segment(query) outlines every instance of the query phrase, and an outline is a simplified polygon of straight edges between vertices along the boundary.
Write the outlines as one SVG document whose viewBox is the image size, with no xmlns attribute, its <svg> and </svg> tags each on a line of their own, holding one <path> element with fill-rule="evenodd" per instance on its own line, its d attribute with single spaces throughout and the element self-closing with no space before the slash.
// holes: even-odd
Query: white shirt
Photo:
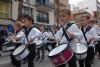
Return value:
<svg viewBox="0 0 100 67">
<path fill-rule="evenodd" d="M 94 38 L 93 42 L 92 40 L 91 42 L 88 46 L 88 47 L 92 47 L 96 46 L 92 43 L 96 40 L 98 40 L 98 37 L 95 29 L 94 28 L 93 26 L 89 31 L 87 31 L 85 35 L 86 35 L 87 41 L 89 38 L 89 37 L 93 36 Z M 82 42 L 87 45 L 87 43 L 85 42 L 87 42 L 84 37 L 83 35 L 83 39 Z M 85 27 L 84 32 L 86 28 L 87 27 Z"/>
<path fill-rule="evenodd" d="M 94 27 L 97 33 L 97 35 L 99 35 L 100 37 L 100 27 L 97 25 Z"/>
<path fill-rule="evenodd" d="M 42 40 L 46 40 L 50 37 L 49 36 L 48 32 L 44 31 L 41 31 L 42 36 L 39 38 Z"/>
<path fill-rule="evenodd" d="M 18 42 L 19 41 L 23 43 L 25 40 L 25 36 L 24 32 L 20 31 L 16 34 L 14 35 L 19 38 Z"/>
<path fill-rule="evenodd" d="M 70 45 L 71 48 L 75 52 L 76 51 L 76 40 L 75 39 L 79 39 L 80 40 L 82 36 L 82 33 L 81 34 L 79 28 L 76 26 L 76 24 L 71 25 L 70 27 L 66 30 L 70 32 L 73 32 L 75 35 L 74 39 L 70 43 L 69 45 Z M 62 37 L 63 34 L 63 31 L 61 27 L 60 30 L 56 33 L 56 38 L 58 38 L 62 40 L 60 41 L 60 45 L 61 43 L 68 43 L 68 41 L 65 36 Z M 66 28 L 66 26 L 67 24 L 65 24 L 65 26 L 64 26 Z M 62 37 L 62 38 L 61 38 Z"/>
<path fill-rule="evenodd" d="M 28 42 L 26 37 L 25 41 L 26 45 L 31 39 L 39 38 L 41 36 L 41 32 L 37 29 L 36 28 L 32 28 L 28 35 Z"/>
</svg>

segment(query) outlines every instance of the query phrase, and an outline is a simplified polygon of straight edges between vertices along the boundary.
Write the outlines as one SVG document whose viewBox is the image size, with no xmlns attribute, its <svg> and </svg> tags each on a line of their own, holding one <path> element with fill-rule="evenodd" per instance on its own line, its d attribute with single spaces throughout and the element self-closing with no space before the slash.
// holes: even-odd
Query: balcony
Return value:
<svg viewBox="0 0 100 67">
<path fill-rule="evenodd" d="M 12 2 L 12 0 L 2 0 L 0 1 L 8 2 Z"/>
<path fill-rule="evenodd" d="M 36 4 L 37 10 L 48 11 L 50 11 L 54 9 L 54 3 L 53 3 L 48 0 L 36 0 Z"/>
</svg>

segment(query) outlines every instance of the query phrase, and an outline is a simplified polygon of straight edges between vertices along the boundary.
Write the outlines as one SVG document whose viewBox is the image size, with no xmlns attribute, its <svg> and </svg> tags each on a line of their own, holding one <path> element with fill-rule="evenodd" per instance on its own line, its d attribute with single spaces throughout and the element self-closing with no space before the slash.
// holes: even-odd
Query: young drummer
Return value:
<svg viewBox="0 0 100 67">
<path fill-rule="evenodd" d="M 34 67 L 34 62 L 33 62 L 35 58 L 36 54 L 36 46 L 34 42 L 33 44 L 34 39 L 40 37 L 41 35 L 40 31 L 36 28 L 35 29 L 33 24 L 34 22 L 33 18 L 27 15 L 25 16 L 24 17 L 24 24 L 27 29 L 26 28 L 26 32 L 25 35 L 26 33 L 26 38 L 25 42 L 28 44 L 28 48 L 30 51 L 29 55 L 27 56 L 28 66 L 29 67 Z"/>
<path fill-rule="evenodd" d="M 21 31 L 21 23 L 19 22 L 14 23 L 14 30 L 15 30 L 15 34 L 11 37 L 11 42 L 15 44 L 16 48 L 23 44 L 22 43 L 24 42 L 25 34 Z M 17 61 L 16 58 L 12 54 L 10 55 L 13 65 L 15 65 L 16 67 L 21 67 L 21 61 Z M 14 50 L 12 50 L 12 53 Z M 19 42 L 18 42 L 19 41 Z M 15 43 L 14 42 L 15 42 Z"/>
<path fill-rule="evenodd" d="M 45 53 L 45 48 L 44 50 L 45 46 L 46 44 L 47 46 L 47 40 L 49 36 L 49 35 L 45 30 L 45 28 L 43 24 L 42 23 L 39 27 L 39 29 L 42 35 L 39 39 L 40 40 L 44 43 L 43 44 L 40 48 L 37 48 L 37 55 L 38 55 L 37 59 L 38 61 L 41 57 L 41 61 L 40 61 L 41 63 L 44 59 Z M 40 49 L 42 53 L 42 58 L 40 55 Z"/>
<path fill-rule="evenodd" d="M 83 39 L 84 37 L 83 42 L 83 43 L 86 44 L 87 48 L 88 47 L 87 53 L 87 57 L 85 59 L 81 60 L 79 60 L 79 63 L 80 67 L 84 67 L 84 63 L 85 63 L 85 67 L 91 67 L 91 58 L 93 54 L 92 55 L 94 45 L 93 42 L 93 40 L 98 39 L 97 36 L 96 30 L 92 27 L 91 28 L 90 21 L 90 16 L 88 14 L 84 14 L 86 15 L 81 16 L 81 22 L 82 28 L 81 29 L 83 33 Z"/>
<path fill-rule="evenodd" d="M 69 33 L 67 33 L 69 38 L 72 38 L 71 43 L 70 41 L 69 45 L 73 51 L 73 53 L 76 49 L 76 44 L 75 39 L 80 39 L 81 38 L 81 34 L 80 31 L 76 25 L 77 24 L 72 24 L 67 30 L 66 27 L 69 26 L 67 25 L 71 23 L 70 19 L 71 17 L 71 11 L 68 9 L 64 9 L 60 10 L 60 22 L 68 32 Z M 61 29 L 57 32 L 56 37 L 56 41 L 60 41 L 60 45 L 62 43 L 68 43 L 68 39 L 64 36 L 66 35 L 62 36 L 63 34 L 64 33 L 62 28 L 59 28 Z M 73 56 L 68 62 L 69 67 L 77 67 L 76 63 L 76 59 L 75 54 L 74 52 Z M 59 66 L 56 67 L 65 67 L 66 66 L 66 62 L 65 64 L 63 64 Z"/>
</svg>

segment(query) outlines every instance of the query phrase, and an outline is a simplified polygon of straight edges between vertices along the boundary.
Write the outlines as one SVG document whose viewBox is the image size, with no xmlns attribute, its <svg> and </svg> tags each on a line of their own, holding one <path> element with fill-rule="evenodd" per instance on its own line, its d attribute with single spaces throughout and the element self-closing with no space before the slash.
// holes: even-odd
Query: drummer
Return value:
<svg viewBox="0 0 100 67">
<path fill-rule="evenodd" d="M 36 46 L 34 42 L 33 44 L 34 39 L 40 37 L 41 35 L 40 31 L 36 28 L 34 28 L 34 24 L 33 26 L 34 21 L 32 17 L 28 15 L 24 16 L 24 24 L 27 29 L 26 28 L 26 32 L 25 35 L 26 33 L 26 38 L 25 43 L 28 44 L 28 48 L 30 51 L 29 55 L 27 56 L 28 66 L 29 67 L 34 67 L 34 62 L 33 62 L 35 58 L 36 54 Z"/>
<path fill-rule="evenodd" d="M 90 15 L 87 14 L 83 15 L 81 17 L 81 24 L 82 26 L 81 30 L 83 33 L 84 40 L 83 38 L 84 43 L 84 45 L 85 43 L 88 48 L 87 53 L 87 57 L 85 59 L 81 60 L 79 60 L 79 63 L 80 67 L 87 67 L 91 67 L 91 61 L 92 53 L 91 53 L 93 49 L 93 47 L 96 45 L 93 44 L 93 40 L 98 39 L 97 36 L 96 30 L 90 25 Z M 84 65 L 85 62 L 85 66 Z"/>
<path fill-rule="evenodd" d="M 42 35 L 39 39 L 40 40 L 44 41 L 43 42 L 43 45 L 39 48 L 37 48 L 37 54 L 38 56 L 36 60 L 39 60 L 41 57 L 41 61 L 40 61 L 41 63 L 44 59 L 45 53 L 45 48 L 44 50 L 45 46 L 46 44 L 47 46 L 47 39 L 49 38 L 49 34 L 45 31 L 45 27 L 44 24 L 40 24 L 39 29 Z M 42 58 L 40 55 L 40 49 L 42 53 Z"/>
<path fill-rule="evenodd" d="M 14 27 L 15 33 L 11 38 L 11 42 L 15 44 L 16 48 L 20 46 L 20 44 L 21 46 L 24 41 L 25 35 L 21 30 L 21 22 L 17 21 L 18 22 L 14 23 Z M 17 67 L 21 67 L 21 62 L 16 60 L 16 59 L 11 53 L 10 58 L 11 56 L 11 60 L 14 66 L 15 65 Z"/>
<path fill-rule="evenodd" d="M 81 34 L 79 28 L 75 25 L 77 24 L 75 24 L 71 25 L 68 29 L 66 29 L 68 32 L 70 38 L 72 38 L 71 43 L 70 41 L 69 45 L 73 51 L 74 52 L 76 48 L 76 44 L 75 39 L 80 39 L 81 38 Z M 71 15 L 71 11 L 68 9 L 64 9 L 60 10 L 60 16 L 59 14 L 60 18 L 60 23 L 66 28 L 69 23 L 70 25 L 71 21 L 70 22 Z M 60 30 L 57 32 L 56 37 L 56 41 L 59 41 L 61 45 L 61 43 L 68 43 L 69 42 L 67 38 L 64 36 L 62 36 L 64 32 L 63 31 L 61 27 Z M 72 56 L 71 60 L 68 61 L 68 63 L 69 67 L 77 67 L 76 62 L 75 52 L 73 56 Z M 59 66 L 56 67 L 64 67 L 67 65 L 65 64 L 67 63 L 63 64 Z"/>
<path fill-rule="evenodd" d="M 96 41 L 99 43 L 96 44 L 95 49 L 95 53 L 96 55 L 98 51 L 99 57 L 100 60 L 100 39 Z M 100 37 L 100 19 L 98 19 L 98 21 L 97 26 L 94 27 L 97 33 L 98 37 Z"/>
</svg>

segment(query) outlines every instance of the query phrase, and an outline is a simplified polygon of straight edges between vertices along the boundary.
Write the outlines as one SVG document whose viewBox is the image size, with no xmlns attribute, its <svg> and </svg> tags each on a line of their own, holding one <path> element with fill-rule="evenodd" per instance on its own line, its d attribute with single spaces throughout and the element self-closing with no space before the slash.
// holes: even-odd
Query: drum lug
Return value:
<svg viewBox="0 0 100 67">
<path fill-rule="evenodd" d="M 63 55 L 60 56 L 63 61 L 65 61 L 65 59 Z"/>
<path fill-rule="evenodd" d="M 56 62 L 54 63 L 58 62 L 57 59 L 54 59 L 53 62 Z"/>
</svg>

